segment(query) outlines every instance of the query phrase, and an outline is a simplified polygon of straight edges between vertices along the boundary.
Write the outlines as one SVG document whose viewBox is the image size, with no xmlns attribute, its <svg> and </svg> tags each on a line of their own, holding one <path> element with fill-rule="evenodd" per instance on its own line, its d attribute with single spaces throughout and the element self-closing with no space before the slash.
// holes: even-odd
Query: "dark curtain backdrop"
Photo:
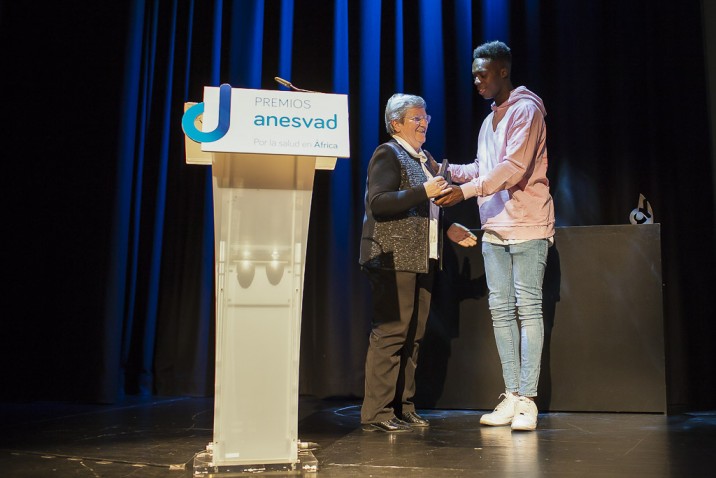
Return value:
<svg viewBox="0 0 716 478">
<path fill-rule="evenodd" d="M 480 0 L 331 0 L 141 1 L 125 2 L 0 2 L 0 48 L 2 52 L 3 133 L 4 263 L 2 354 L 4 399 L 118 402 L 126 395 L 211 395 L 213 391 L 213 240 L 210 168 L 185 164 L 181 121 L 184 101 L 202 101 L 202 87 L 228 83 L 235 87 L 277 89 L 274 76 L 284 77 L 303 89 L 349 94 L 351 158 L 339 160 L 335 171 L 317 171 L 311 217 L 302 324 L 301 392 L 321 397 L 361 397 L 363 389 L 363 363 L 369 327 L 368 288 L 357 264 L 366 165 L 375 146 L 387 139 L 381 115 L 387 98 L 396 90 L 423 95 L 433 118 L 426 147 L 437 157 L 465 164 L 473 159 L 478 128 L 490 105 L 474 92 L 470 67 L 473 47 L 486 40 L 503 39 L 514 49 L 513 81 L 540 94 L 546 103 L 551 182 L 559 226 L 625 224 L 641 193 L 648 199 L 662 228 L 664 299 L 670 404 L 695 408 L 714 407 L 716 327 L 709 298 L 715 289 L 714 194 L 702 12 L 700 1 L 610 0 Z M 478 223 L 474 207 L 465 203 L 449 211 L 449 217 L 475 227 Z"/>
</svg>

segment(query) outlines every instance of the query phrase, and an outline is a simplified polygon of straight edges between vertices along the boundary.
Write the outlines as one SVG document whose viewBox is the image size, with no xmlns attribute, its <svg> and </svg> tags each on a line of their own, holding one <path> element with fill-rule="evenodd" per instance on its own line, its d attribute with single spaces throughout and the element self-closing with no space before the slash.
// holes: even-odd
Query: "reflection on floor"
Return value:
<svg viewBox="0 0 716 478">
<path fill-rule="evenodd" d="M 318 477 L 470 477 L 556 476 L 561 477 L 657 477 L 716 476 L 716 467 L 712 458 L 716 445 L 716 411 L 669 416 L 648 414 L 582 413 L 542 413 L 536 432 L 512 432 L 509 427 L 487 427 L 479 425 L 479 417 L 484 411 L 446 410 L 425 410 L 420 413 L 432 422 L 430 429 L 397 435 L 361 431 L 359 424 L 359 402 L 322 400 L 302 396 L 300 403 L 299 440 L 318 444 L 314 453 L 319 462 Z M 211 398 L 155 398 L 112 406 L 59 403 L 0 404 L 3 432 L 0 438 L 0 476 L 16 478 L 35 477 L 86 477 L 118 478 L 191 477 L 193 456 L 203 450 L 212 438 L 213 402 Z"/>
</svg>

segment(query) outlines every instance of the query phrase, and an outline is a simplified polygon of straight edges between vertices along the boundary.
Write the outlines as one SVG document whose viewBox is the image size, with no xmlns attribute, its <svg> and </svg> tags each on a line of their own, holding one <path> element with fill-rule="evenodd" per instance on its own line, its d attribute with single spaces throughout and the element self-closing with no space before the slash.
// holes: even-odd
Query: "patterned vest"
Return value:
<svg viewBox="0 0 716 478">
<path fill-rule="evenodd" d="M 429 245 L 429 204 L 427 200 L 405 212 L 388 218 L 373 219 L 372 230 L 365 230 L 362 238 L 361 263 L 367 267 L 419 273 L 428 273 Z M 388 142 L 396 154 L 401 167 L 400 191 L 424 184 L 427 179 L 419 160 L 412 157 L 396 143 Z M 370 244 L 366 250 L 366 240 Z M 430 154 L 425 150 L 426 155 L 431 158 Z"/>
</svg>

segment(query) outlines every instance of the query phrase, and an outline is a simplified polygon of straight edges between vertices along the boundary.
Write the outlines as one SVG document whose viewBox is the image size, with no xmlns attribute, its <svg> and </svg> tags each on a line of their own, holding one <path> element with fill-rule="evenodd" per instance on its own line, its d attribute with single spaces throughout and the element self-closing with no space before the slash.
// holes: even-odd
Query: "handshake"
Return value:
<svg viewBox="0 0 716 478">
<path fill-rule="evenodd" d="M 460 187 L 452 185 L 451 174 L 449 170 L 449 163 L 447 159 L 444 159 L 440 166 L 438 173 L 434 179 L 440 178 L 444 181 L 444 185 L 441 189 L 438 195 L 431 197 L 435 204 L 441 207 L 450 207 L 464 200 L 464 196 Z"/>
</svg>

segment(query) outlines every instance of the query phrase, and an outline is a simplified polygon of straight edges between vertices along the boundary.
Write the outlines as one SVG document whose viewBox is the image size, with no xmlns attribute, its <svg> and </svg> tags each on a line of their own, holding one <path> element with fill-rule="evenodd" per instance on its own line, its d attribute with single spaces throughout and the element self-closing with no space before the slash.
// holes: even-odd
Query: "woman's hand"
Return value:
<svg viewBox="0 0 716 478">
<path fill-rule="evenodd" d="M 425 188 L 428 198 L 435 198 L 451 192 L 452 188 L 448 184 L 446 180 L 441 176 L 435 176 L 427 181 L 423 184 Z"/>
<path fill-rule="evenodd" d="M 464 226 L 457 223 L 453 223 L 449 228 L 447 232 L 448 238 L 453 241 L 464 247 L 471 247 L 477 244 L 477 237 L 468 229 Z"/>
</svg>

